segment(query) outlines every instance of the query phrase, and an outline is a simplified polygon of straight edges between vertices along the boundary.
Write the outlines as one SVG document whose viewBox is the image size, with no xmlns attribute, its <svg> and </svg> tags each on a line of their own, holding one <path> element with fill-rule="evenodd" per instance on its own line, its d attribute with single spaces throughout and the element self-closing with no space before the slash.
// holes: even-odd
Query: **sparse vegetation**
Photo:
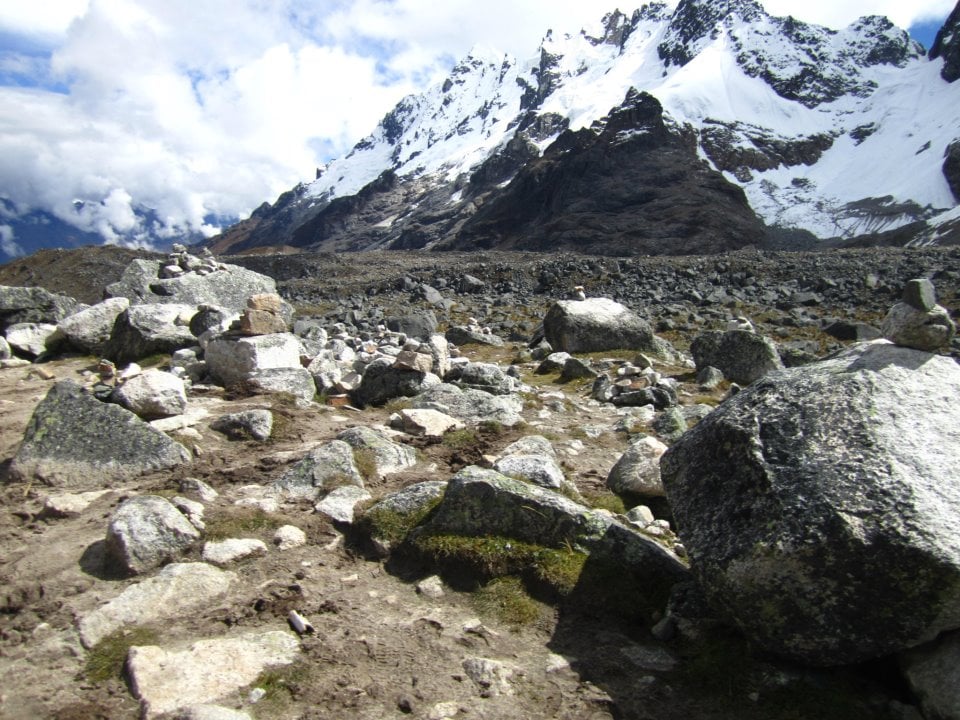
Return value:
<svg viewBox="0 0 960 720">
<path fill-rule="evenodd" d="M 445 433 L 442 437 L 442 443 L 449 448 L 456 450 L 466 448 L 479 442 L 480 438 L 478 432 L 471 428 L 462 428 L 464 429 L 452 430 Z"/>
<path fill-rule="evenodd" d="M 583 493 L 583 496 L 591 508 L 608 510 L 616 514 L 625 514 L 627 510 L 622 499 L 611 491 L 588 491 Z"/>
<path fill-rule="evenodd" d="M 482 587 L 473 595 L 473 604 L 482 615 L 490 616 L 510 626 L 517 627 L 534 624 L 543 619 L 550 612 L 549 607 L 531 597 L 527 592 L 521 579 L 514 576 L 510 576 L 495 579 Z"/>
<path fill-rule="evenodd" d="M 354 449 L 353 455 L 355 464 L 362 477 L 365 481 L 372 481 L 378 476 L 375 451 L 369 448 Z"/>
<path fill-rule="evenodd" d="M 116 631 L 101 640 L 88 653 L 85 666 L 85 675 L 90 682 L 98 683 L 113 679 L 122 677 L 127 655 L 130 647 L 156 644 L 159 638 L 158 633 L 153 629 L 142 627 L 132 627 Z"/>
<path fill-rule="evenodd" d="M 442 495 L 409 513 L 402 513 L 390 508 L 375 505 L 363 514 L 359 522 L 359 527 L 369 535 L 393 543 L 399 543 L 406 539 L 409 532 L 424 520 L 442 500 Z"/>
<path fill-rule="evenodd" d="M 218 540 L 235 537 L 264 534 L 274 530 L 284 524 L 282 520 L 258 508 L 246 507 L 234 507 L 224 510 L 206 520 L 205 538 L 209 540 Z"/>
</svg>

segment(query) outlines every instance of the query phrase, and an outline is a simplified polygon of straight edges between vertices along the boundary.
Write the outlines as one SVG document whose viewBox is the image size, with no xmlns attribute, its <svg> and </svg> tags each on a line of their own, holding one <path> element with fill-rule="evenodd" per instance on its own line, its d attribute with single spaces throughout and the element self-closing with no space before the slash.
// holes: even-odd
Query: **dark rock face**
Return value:
<svg viewBox="0 0 960 720">
<path fill-rule="evenodd" d="M 788 140 L 771 135 L 757 128 L 746 127 L 739 123 L 728 124 L 708 120 L 704 125 L 700 137 L 701 146 L 719 170 L 734 173 L 738 179 L 745 182 L 752 179 L 751 170 L 762 171 L 782 166 L 813 165 L 819 160 L 823 153 L 833 145 L 834 138 L 828 134 L 818 134 L 795 140 Z M 744 141 L 748 142 L 754 147 L 744 147 Z"/>
<path fill-rule="evenodd" d="M 662 480 L 682 538 L 702 586 L 713 600 L 762 648 L 811 664 L 830 665 L 856 662 L 916 646 L 960 625 L 960 548 L 954 531 L 960 516 L 960 491 L 952 478 L 960 456 L 956 396 L 960 388 L 960 369 L 952 360 L 882 342 L 858 345 L 829 360 L 771 375 L 726 401 L 669 449 L 661 461 Z"/>
<path fill-rule="evenodd" d="M 543 157 L 528 163 L 505 189 L 485 203 L 465 224 L 458 238 L 446 246 L 536 250 L 572 249 L 597 254 L 618 255 L 701 252 L 720 252 L 762 242 L 766 230 L 751 210 L 742 191 L 698 159 L 693 141 L 665 128 L 660 103 L 648 94 L 631 91 L 622 105 L 611 114 L 600 134 L 588 129 L 563 133 L 547 150 Z"/>
<path fill-rule="evenodd" d="M 118 480 L 135 476 L 148 470 L 164 469 L 189 461 L 192 456 L 186 449 L 130 412 L 116 405 L 104 403 L 87 394 L 76 384 L 69 380 L 56 383 L 36 408 L 25 433 L 24 439 L 11 468 L 11 475 L 24 481 L 35 479 L 53 485 L 76 486 L 91 484 L 102 487 Z"/>
<path fill-rule="evenodd" d="M 946 179 L 955 198 L 960 202 L 960 140 L 956 140 L 947 147 L 943 167 L 943 172 Z"/>
<path fill-rule="evenodd" d="M 929 54 L 931 60 L 943 57 L 944 65 L 941 71 L 941 76 L 948 82 L 953 82 L 960 78 L 960 3 L 958 3 L 945 22 L 944 26 L 939 30 Z"/>
<path fill-rule="evenodd" d="M 293 234 L 291 244 L 298 247 L 314 246 L 349 228 L 351 224 L 355 224 L 357 215 L 369 205 L 378 201 L 379 197 L 396 188 L 398 180 L 396 175 L 388 169 L 371 183 L 364 187 L 355 195 L 334 199 L 310 220 L 299 226 Z"/>
</svg>

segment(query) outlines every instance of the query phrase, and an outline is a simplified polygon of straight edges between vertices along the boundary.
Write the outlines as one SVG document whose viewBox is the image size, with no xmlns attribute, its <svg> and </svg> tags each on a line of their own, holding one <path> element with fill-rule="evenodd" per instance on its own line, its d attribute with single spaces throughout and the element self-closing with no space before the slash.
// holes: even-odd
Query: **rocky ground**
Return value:
<svg viewBox="0 0 960 720">
<path fill-rule="evenodd" d="M 481 584 L 479 579 L 409 557 L 381 558 L 370 552 L 361 533 L 314 513 L 311 501 L 288 501 L 267 510 L 247 502 L 315 446 L 349 427 L 384 425 L 395 406 L 358 410 L 267 396 L 239 398 L 219 391 L 191 394 L 191 432 L 174 432 L 196 455 L 190 464 L 141 476 L 94 498 L 82 511 L 57 510 L 59 490 L 32 483 L 5 482 L 0 511 L 0 669 L 0 718 L 133 718 L 141 713 L 122 663 L 129 645 L 157 645 L 172 651 L 206 639 L 288 629 L 288 612 L 295 609 L 312 624 L 291 664 L 261 673 L 221 702 L 258 718 L 902 718 L 920 717 L 892 661 L 817 671 L 765 656 L 721 624 L 669 639 L 652 635 L 658 612 L 623 611 L 632 598 L 606 598 L 596 578 L 560 600 L 546 591 Z M 590 400 L 590 384 L 537 375 L 526 346 L 551 302 L 581 284 L 588 295 L 614 297 L 637 311 L 683 353 L 700 331 L 722 329 L 734 316 L 746 316 L 797 364 L 855 340 L 856 321 L 877 325 L 910 277 L 933 278 L 941 303 L 956 315 L 960 309 L 960 250 L 876 250 L 815 254 L 742 252 L 716 257 L 610 259 L 571 255 L 382 253 L 229 258 L 278 280 L 280 292 L 301 314 L 363 330 L 405 310 L 432 311 L 443 329 L 472 318 L 508 340 L 505 347 L 464 346 L 469 358 L 515 367 L 534 391 L 525 397 L 522 426 L 487 426 L 439 441 L 409 440 L 419 451 L 414 467 L 366 483 L 374 499 L 425 480 L 446 480 L 466 465 L 482 465 L 521 435 L 542 434 L 553 443 L 566 477 L 593 505 L 616 506 L 604 480 L 638 427 L 630 411 Z M 109 516 L 125 498 L 138 494 L 183 495 L 189 478 L 205 481 L 220 494 L 205 503 L 206 538 L 261 538 L 268 551 L 227 565 L 237 576 L 228 593 L 159 622 L 129 627 L 89 650 L 81 646 L 76 623 L 135 582 L 103 571 L 103 541 Z M 35 406 L 57 379 L 83 380 L 95 367 L 94 358 L 74 356 L 0 371 L 0 459 L 8 469 Z M 35 284 L 92 302 L 119 273 L 112 258 L 97 272 L 71 273 L 69 263 L 27 260 L 0 267 L 0 284 Z M 209 428 L 210 418 L 248 408 L 271 408 L 278 422 L 269 441 L 231 440 Z M 718 404 L 728 388 L 701 389 L 691 366 L 680 358 L 654 366 L 679 382 L 681 405 Z M 276 529 L 286 524 L 303 529 L 307 543 L 282 551 L 273 543 Z M 81 267 L 96 267 L 97 250 L 81 252 Z M 443 584 L 420 583 L 443 568 Z M 199 545 L 181 560 L 200 560 Z M 591 360 L 631 355 L 599 353 Z"/>
</svg>

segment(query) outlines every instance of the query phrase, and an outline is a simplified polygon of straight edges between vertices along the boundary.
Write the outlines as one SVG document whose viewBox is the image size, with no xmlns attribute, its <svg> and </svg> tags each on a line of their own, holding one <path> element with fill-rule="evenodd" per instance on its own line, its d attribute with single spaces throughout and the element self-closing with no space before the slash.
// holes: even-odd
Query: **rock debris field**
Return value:
<svg viewBox="0 0 960 720">
<path fill-rule="evenodd" d="M 0 267 L 0 580 L 0 718 L 570 718 L 746 719 L 851 718 L 905 720 L 960 718 L 954 670 L 960 650 L 960 415 L 960 351 L 953 323 L 960 307 L 960 250 L 935 248 L 622 259 L 571 255 L 383 253 L 214 257 L 176 246 L 170 257 L 96 248 L 43 253 Z"/>
</svg>

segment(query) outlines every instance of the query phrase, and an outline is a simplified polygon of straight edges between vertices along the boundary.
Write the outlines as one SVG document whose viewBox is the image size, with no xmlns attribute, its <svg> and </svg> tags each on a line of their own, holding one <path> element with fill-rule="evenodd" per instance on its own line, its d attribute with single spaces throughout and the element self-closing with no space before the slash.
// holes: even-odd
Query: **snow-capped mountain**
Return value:
<svg viewBox="0 0 960 720">
<path fill-rule="evenodd" d="M 315 182 L 298 186 L 213 241 L 218 250 L 242 250 L 271 244 L 317 249 L 500 247 L 535 249 L 573 248 L 614 254 L 717 251 L 747 245 L 807 246 L 821 241 L 842 242 L 884 233 L 903 242 L 944 242 L 954 235 L 960 186 L 960 33 L 960 13 L 953 11 L 928 58 L 921 47 L 882 16 L 865 17 L 841 31 L 768 15 L 755 0 L 682 0 L 675 7 L 653 2 L 631 14 L 609 13 L 597 28 L 561 38 L 548 33 L 534 57 L 522 63 L 486 48 L 475 48 L 439 86 L 401 101 L 352 152 L 319 170 Z"/>
</svg>

